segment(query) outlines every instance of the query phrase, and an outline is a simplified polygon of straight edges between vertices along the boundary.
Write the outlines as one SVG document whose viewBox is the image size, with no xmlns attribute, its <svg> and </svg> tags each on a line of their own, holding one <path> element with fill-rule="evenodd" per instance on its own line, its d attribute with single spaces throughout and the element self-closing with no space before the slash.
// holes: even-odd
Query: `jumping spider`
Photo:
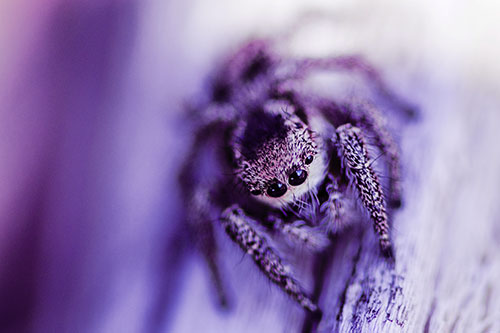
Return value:
<svg viewBox="0 0 500 333">
<path fill-rule="evenodd" d="M 213 226 L 219 223 L 230 238 L 249 254 L 263 273 L 305 309 L 313 313 L 319 313 L 319 308 L 283 263 L 279 253 L 269 243 L 270 235 L 282 233 L 300 244 L 321 250 L 328 242 L 328 236 L 342 224 L 346 202 L 355 200 L 368 215 L 378 236 L 381 252 L 386 257 L 393 258 L 388 221 L 386 200 L 392 208 L 401 205 L 400 167 L 397 146 L 388 130 L 380 110 L 366 102 L 340 104 L 329 98 L 318 96 L 304 90 L 303 83 L 313 71 L 354 71 L 360 73 L 372 86 L 378 96 L 408 114 L 411 110 L 387 88 L 376 71 L 359 57 L 353 56 L 314 59 L 308 58 L 300 59 L 281 57 L 273 50 L 271 41 L 253 40 L 227 59 L 211 78 L 206 98 L 192 110 L 197 119 L 197 130 L 193 146 L 181 175 L 181 184 L 187 209 L 186 219 L 206 260 L 222 304 L 227 302 L 219 270 Z M 367 136 L 373 138 L 374 144 L 385 160 L 389 192 L 384 194 L 379 177 L 372 167 L 373 158 L 368 151 Z M 358 198 L 351 196 L 350 191 L 356 192 Z"/>
</svg>

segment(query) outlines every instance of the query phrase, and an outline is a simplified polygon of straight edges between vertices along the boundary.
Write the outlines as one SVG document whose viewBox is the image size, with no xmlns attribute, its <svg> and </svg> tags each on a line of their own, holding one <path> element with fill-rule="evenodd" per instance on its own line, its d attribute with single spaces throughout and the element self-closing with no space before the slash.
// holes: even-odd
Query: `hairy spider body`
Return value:
<svg viewBox="0 0 500 333">
<path fill-rule="evenodd" d="M 247 44 L 221 66 L 210 82 L 207 98 L 193 109 L 197 118 L 197 132 L 192 150 L 180 177 L 188 209 L 186 218 L 207 261 L 222 304 L 226 304 L 227 300 L 219 268 L 213 229 L 214 225 L 222 225 L 229 237 L 250 255 L 262 272 L 308 311 L 319 312 L 318 306 L 307 294 L 270 244 L 270 239 L 276 233 L 281 233 L 296 243 L 319 251 L 329 243 L 328 236 L 343 224 L 345 210 L 350 200 L 358 200 L 371 219 L 384 256 L 393 258 L 388 222 L 386 198 L 394 206 L 399 206 L 401 202 L 399 159 L 397 146 L 385 127 L 383 115 L 373 106 L 366 102 L 340 106 L 331 99 L 314 95 L 303 90 L 302 83 L 311 71 L 348 70 L 359 71 L 372 84 L 376 92 L 404 111 L 409 112 L 405 104 L 387 89 L 375 70 L 358 57 L 343 57 L 324 59 L 295 59 L 278 57 L 268 41 L 256 40 Z M 368 151 L 367 135 L 374 138 L 374 143 L 387 161 L 387 175 L 390 180 L 388 193 L 384 193 L 377 173 L 372 166 L 373 160 Z M 349 188 L 357 193 L 358 199 L 349 196 Z"/>
</svg>

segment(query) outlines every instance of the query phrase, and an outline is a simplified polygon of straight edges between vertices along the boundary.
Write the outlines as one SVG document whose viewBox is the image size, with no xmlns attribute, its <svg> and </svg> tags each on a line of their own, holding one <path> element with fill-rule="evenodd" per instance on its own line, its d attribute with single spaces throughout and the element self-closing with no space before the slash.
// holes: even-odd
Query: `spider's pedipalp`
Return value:
<svg viewBox="0 0 500 333">
<path fill-rule="evenodd" d="M 280 218 L 274 218 L 273 221 L 274 228 L 283 234 L 289 242 L 295 245 L 302 246 L 312 251 L 318 252 L 323 250 L 331 243 L 323 229 L 317 226 L 309 226 L 305 221 L 297 220 L 291 223 L 284 223 Z"/>
<path fill-rule="evenodd" d="M 382 189 L 377 175 L 371 166 L 371 161 L 369 157 L 363 137 L 360 129 L 349 124 L 345 124 L 337 128 L 337 142 L 339 154 L 347 174 L 354 184 L 358 192 L 362 203 L 369 213 L 374 224 L 374 228 L 379 237 L 379 243 L 383 254 L 387 257 L 393 257 L 389 233 L 389 228 L 386 210 L 386 205 Z"/>
<path fill-rule="evenodd" d="M 345 206 L 344 208 L 343 194 L 340 190 L 336 179 L 330 174 L 326 177 L 328 177 L 328 183 L 325 189 L 328 196 L 328 198 L 325 202 L 321 204 L 320 208 L 320 212 L 326 216 L 323 221 L 326 225 L 326 229 L 329 234 L 334 233 L 342 228 L 346 223 L 344 214 Z"/>
<path fill-rule="evenodd" d="M 266 239 L 257 232 L 251 225 L 250 218 L 236 205 L 226 209 L 222 215 L 221 222 L 230 238 L 240 246 L 242 250 L 249 254 L 260 269 L 271 281 L 279 286 L 289 295 L 305 309 L 311 312 L 316 312 L 320 311 L 317 305 L 306 294 L 293 276 L 283 263 L 280 257 L 267 243 Z"/>
</svg>

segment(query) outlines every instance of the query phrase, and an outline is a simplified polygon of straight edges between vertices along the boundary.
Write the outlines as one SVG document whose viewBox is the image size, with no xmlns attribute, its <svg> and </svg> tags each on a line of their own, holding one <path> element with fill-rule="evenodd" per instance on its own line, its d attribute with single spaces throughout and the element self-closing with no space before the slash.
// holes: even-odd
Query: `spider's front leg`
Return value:
<svg viewBox="0 0 500 333">
<path fill-rule="evenodd" d="M 364 128 L 374 134 L 374 139 L 377 146 L 386 157 L 388 164 L 389 180 L 390 192 L 388 197 L 390 206 L 394 208 L 399 208 L 402 204 L 401 174 L 398 148 L 392 136 L 386 128 L 385 119 L 378 109 L 368 103 L 362 103 L 352 108 L 356 108 L 355 114 L 357 118 L 356 123 L 357 123 Z"/>
<path fill-rule="evenodd" d="M 249 254 L 260 269 L 271 281 L 279 286 L 289 295 L 305 309 L 314 313 L 321 314 L 318 306 L 312 301 L 282 262 L 280 257 L 267 243 L 266 239 L 255 230 L 251 225 L 252 221 L 243 211 L 239 206 L 235 205 L 226 209 L 222 215 L 221 222 L 230 238 L 240 246 L 242 250 Z"/>
<path fill-rule="evenodd" d="M 388 164 L 389 188 L 388 199 L 389 205 L 393 208 L 400 208 L 402 204 L 401 171 L 399 149 L 393 137 L 386 127 L 386 119 L 376 107 L 365 101 L 358 102 L 340 107 L 334 104 L 330 101 L 320 99 L 319 105 L 321 111 L 329 121 L 336 124 L 349 122 L 363 129 L 369 136 L 373 137 L 374 144 L 378 147 Z"/>
<path fill-rule="evenodd" d="M 337 128 L 336 133 L 337 148 L 345 170 L 348 176 L 354 184 L 359 194 L 363 206 L 367 209 L 374 224 L 374 228 L 379 237 L 379 243 L 383 254 L 387 257 L 393 257 L 393 249 L 390 241 L 389 228 L 383 191 L 377 175 L 371 166 L 372 160 L 370 160 L 364 138 L 360 129 L 349 124 L 345 124 Z"/>
</svg>

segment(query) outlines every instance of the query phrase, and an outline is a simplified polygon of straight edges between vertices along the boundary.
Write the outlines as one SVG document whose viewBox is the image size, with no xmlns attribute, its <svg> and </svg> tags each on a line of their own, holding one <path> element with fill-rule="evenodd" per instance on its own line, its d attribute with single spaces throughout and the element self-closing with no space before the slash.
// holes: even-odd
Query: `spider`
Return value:
<svg viewBox="0 0 500 333">
<path fill-rule="evenodd" d="M 331 98 L 317 95 L 305 89 L 304 82 L 313 72 L 348 71 L 358 72 L 370 83 L 378 95 L 409 116 L 414 110 L 388 89 L 375 69 L 358 56 L 347 56 L 327 58 L 295 58 L 282 56 L 274 50 L 272 41 L 259 39 L 250 41 L 224 61 L 212 76 L 205 97 L 192 109 L 196 119 L 196 133 L 193 145 L 180 175 L 180 181 L 187 210 L 185 219 L 208 266 L 222 305 L 227 305 L 227 298 L 219 267 L 213 227 L 221 226 L 232 240 L 251 258 L 263 273 L 309 313 L 321 313 L 319 308 L 284 263 L 283 259 L 271 242 L 275 234 L 283 235 L 297 245 L 320 251 L 328 244 L 330 235 L 344 225 L 349 204 L 354 201 L 372 223 L 379 242 L 381 253 L 388 258 L 394 258 L 387 213 L 388 207 L 398 208 L 401 204 L 400 166 L 397 145 L 385 125 L 385 120 L 380 110 L 369 102 L 338 103 Z M 374 170 L 367 137 L 373 138 L 373 144 L 387 164 L 384 170 L 389 181 L 387 194 L 383 189 L 379 174 Z"/>
</svg>

